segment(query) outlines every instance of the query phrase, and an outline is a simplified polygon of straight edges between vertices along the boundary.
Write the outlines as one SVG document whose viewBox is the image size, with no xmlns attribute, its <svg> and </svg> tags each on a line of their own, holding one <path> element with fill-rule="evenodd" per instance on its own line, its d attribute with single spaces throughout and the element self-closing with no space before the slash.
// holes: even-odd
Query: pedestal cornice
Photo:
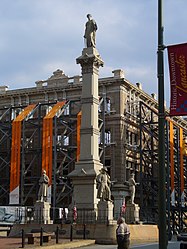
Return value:
<svg viewBox="0 0 187 249">
<path fill-rule="evenodd" d="M 80 131 L 81 129 L 81 134 L 89 134 L 93 135 L 91 134 L 99 135 L 100 133 L 99 134 L 99 129 L 91 127 L 92 128 L 84 127 L 86 128 L 82 127 L 81 127 Z"/>
<path fill-rule="evenodd" d="M 93 96 L 94 97 L 82 97 L 81 100 L 82 105 L 83 104 L 90 103 L 94 103 L 98 105 L 99 105 L 99 100 Z"/>
<path fill-rule="evenodd" d="M 93 72 L 97 74 L 99 73 L 99 67 L 104 65 L 104 63 L 100 56 L 98 52 L 95 48 L 86 48 L 84 49 L 83 50 L 82 55 L 76 59 L 77 64 L 80 64 L 82 68 L 82 74 L 90 73 L 94 73 Z"/>
</svg>

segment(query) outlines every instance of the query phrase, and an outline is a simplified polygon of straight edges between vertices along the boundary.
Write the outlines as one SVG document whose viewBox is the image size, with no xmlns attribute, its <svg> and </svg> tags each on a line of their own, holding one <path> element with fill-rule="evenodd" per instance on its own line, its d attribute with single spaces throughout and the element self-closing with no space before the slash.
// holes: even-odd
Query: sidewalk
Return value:
<svg viewBox="0 0 187 249">
<path fill-rule="evenodd" d="M 49 249 L 70 249 L 77 248 L 81 247 L 95 244 L 95 240 L 75 240 L 71 241 L 66 239 L 59 239 L 59 243 L 57 244 L 55 243 L 55 239 L 53 239 L 48 243 L 44 243 L 43 246 L 40 246 L 39 240 L 37 241 L 35 245 L 31 245 L 27 244 L 27 240 L 25 240 L 25 247 L 23 248 L 30 249 L 40 249 L 44 248 Z M 21 238 L 16 238 L 0 237 L 0 249 L 15 249 L 22 248 L 22 242 Z M 131 245 L 136 245 L 146 243 L 151 243 L 156 242 L 158 241 L 151 241 L 141 240 L 137 240 L 135 241 L 131 241 Z"/>
<path fill-rule="evenodd" d="M 92 245 L 90 244 L 95 244 L 95 240 L 76 240 L 72 241 L 61 239 L 59 239 L 59 244 L 57 244 L 55 243 L 55 239 L 53 239 L 48 243 L 43 243 L 43 245 L 42 247 L 40 245 L 38 240 L 35 245 L 31 245 L 27 244 L 27 242 L 25 239 L 25 248 L 28 249 L 41 249 L 43 247 L 43 248 L 52 249 L 64 249 L 77 248 L 83 246 Z M 14 238 L 0 237 L 0 249 L 15 249 L 22 248 L 22 242 L 21 238 Z"/>
</svg>

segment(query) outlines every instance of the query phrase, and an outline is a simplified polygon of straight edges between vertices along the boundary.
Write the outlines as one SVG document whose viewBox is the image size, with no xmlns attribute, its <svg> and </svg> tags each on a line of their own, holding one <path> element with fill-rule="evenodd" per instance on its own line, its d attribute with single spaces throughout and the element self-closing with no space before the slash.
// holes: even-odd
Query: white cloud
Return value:
<svg viewBox="0 0 187 249">
<path fill-rule="evenodd" d="M 157 1 L 153 0 L 90 0 L 26 0 L 0 0 L 0 7 L 0 82 L 10 85 L 11 88 L 33 85 L 36 80 L 48 78 L 58 68 L 62 68 L 67 75 L 72 76 L 76 74 L 80 74 L 80 66 L 76 64 L 75 60 L 81 53 L 84 45 L 83 40 L 84 27 L 86 20 L 86 14 L 91 13 L 97 23 L 99 28 L 97 32 L 97 47 L 105 63 L 104 68 L 100 69 L 100 76 L 105 77 L 112 76 L 112 70 L 119 68 L 125 69 L 126 78 L 133 82 L 140 82 L 143 84 L 145 91 L 154 92 L 157 90 L 156 66 L 157 54 Z M 164 0 L 163 19 L 165 28 L 164 35 L 164 41 L 166 45 L 169 44 L 186 42 L 186 24 L 187 20 L 186 11 L 186 0 Z M 166 85 L 167 93 L 169 87 L 167 78 Z"/>
</svg>

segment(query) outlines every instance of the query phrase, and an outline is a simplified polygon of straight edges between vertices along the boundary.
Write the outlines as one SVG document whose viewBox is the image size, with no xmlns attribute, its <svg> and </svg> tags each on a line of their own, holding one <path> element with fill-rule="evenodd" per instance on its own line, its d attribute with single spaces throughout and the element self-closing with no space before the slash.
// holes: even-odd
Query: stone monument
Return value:
<svg viewBox="0 0 187 249">
<path fill-rule="evenodd" d="M 49 224 L 51 223 L 50 218 L 50 204 L 51 203 L 47 202 L 48 190 L 49 178 L 46 174 L 46 172 L 44 169 L 42 175 L 40 178 L 39 183 L 40 185 L 38 195 L 38 199 L 34 206 L 35 210 L 34 215 L 34 222 L 36 223 L 45 224 Z"/>
<path fill-rule="evenodd" d="M 98 202 L 96 184 L 96 177 L 99 173 L 99 171 L 102 167 L 99 157 L 98 138 L 99 140 L 98 115 L 99 100 L 98 91 L 98 83 L 99 67 L 104 64 L 95 46 L 96 24 L 91 18 L 89 13 L 87 16 L 89 20 L 86 24 L 85 34 L 84 37 L 86 40 L 86 48 L 83 49 L 81 56 L 76 59 L 77 64 L 80 64 L 82 69 L 82 94 L 81 98 L 82 112 L 81 124 L 80 141 L 80 157 L 79 161 L 75 165 L 75 169 L 68 175 L 72 180 L 74 188 L 73 197 L 76 204 L 77 210 L 77 223 L 80 219 L 84 215 L 85 222 L 91 222 L 97 219 L 97 206 Z"/>
</svg>

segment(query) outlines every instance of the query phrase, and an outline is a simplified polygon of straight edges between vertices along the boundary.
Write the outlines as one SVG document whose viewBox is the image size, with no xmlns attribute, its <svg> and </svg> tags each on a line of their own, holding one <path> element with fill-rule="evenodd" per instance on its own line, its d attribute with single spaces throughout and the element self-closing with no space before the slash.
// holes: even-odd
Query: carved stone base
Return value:
<svg viewBox="0 0 187 249">
<path fill-rule="evenodd" d="M 113 221 L 113 203 L 110 201 L 102 201 L 100 200 L 98 204 L 98 215 L 97 222 L 101 224 L 104 223 L 109 223 Z"/>
<path fill-rule="evenodd" d="M 50 204 L 47 202 L 42 201 L 38 201 L 35 203 L 34 222 L 34 223 L 45 224 L 51 224 L 50 217 Z"/>
<path fill-rule="evenodd" d="M 126 222 L 130 224 L 131 223 L 138 223 L 140 222 L 139 215 L 139 210 L 140 208 L 138 204 L 126 204 L 125 218 Z"/>
</svg>

